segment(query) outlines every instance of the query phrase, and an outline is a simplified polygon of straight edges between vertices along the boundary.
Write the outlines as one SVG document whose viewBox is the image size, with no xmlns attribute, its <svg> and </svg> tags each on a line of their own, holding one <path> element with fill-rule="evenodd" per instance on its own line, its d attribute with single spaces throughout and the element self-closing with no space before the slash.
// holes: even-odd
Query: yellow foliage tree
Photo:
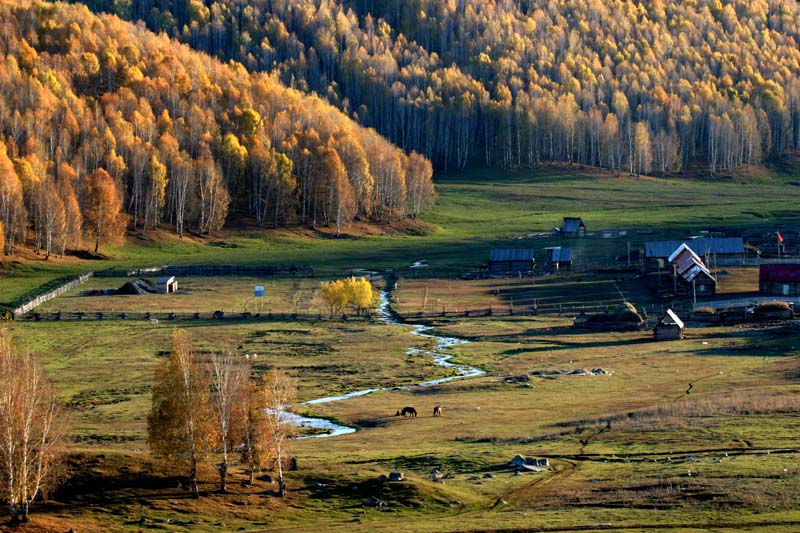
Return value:
<svg viewBox="0 0 800 533">
<path fill-rule="evenodd" d="M 359 315 L 364 311 L 372 306 L 374 299 L 374 293 L 372 285 L 366 278 L 356 278 L 352 276 L 344 282 L 346 288 L 348 303 L 352 304 L 356 309 Z"/>
<path fill-rule="evenodd" d="M 344 280 L 338 280 L 323 283 L 320 290 L 322 298 L 330 308 L 332 317 L 336 311 L 341 311 L 348 305 L 352 305 L 359 314 L 372 306 L 375 298 L 375 294 L 371 283 L 365 278 L 356 278 L 353 276 Z"/>
<path fill-rule="evenodd" d="M 329 282 L 323 282 L 320 289 L 322 298 L 329 307 L 331 316 L 333 316 L 335 312 L 342 310 L 348 302 L 348 293 L 344 280 L 336 280 Z"/>
<path fill-rule="evenodd" d="M 214 417 L 211 407 L 209 374 L 205 371 L 192 350 L 187 332 L 182 330 L 174 330 L 172 338 L 172 349 L 169 358 L 162 361 L 156 372 L 152 392 L 152 403 L 148 421 L 148 443 L 153 454 L 189 470 L 189 484 L 194 497 L 199 497 L 198 478 L 198 467 L 207 462 L 215 441 Z"/>
</svg>

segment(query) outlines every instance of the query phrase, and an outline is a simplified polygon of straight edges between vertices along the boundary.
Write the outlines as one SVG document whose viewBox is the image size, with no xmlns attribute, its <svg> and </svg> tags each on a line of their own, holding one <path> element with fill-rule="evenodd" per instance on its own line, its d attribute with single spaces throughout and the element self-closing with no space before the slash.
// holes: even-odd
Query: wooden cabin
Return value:
<svg viewBox="0 0 800 533">
<path fill-rule="evenodd" d="M 696 297 L 698 295 L 707 296 L 715 294 L 717 281 L 698 255 L 686 244 L 682 243 L 668 258 L 668 262 L 672 267 L 676 283 Z"/>
<path fill-rule="evenodd" d="M 744 259 L 745 245 L 743 238 L 739 237 L 728 238 L 708 237 L 701 237 L 684 240 L 654 241 L 645 243 L 645 256 L 647 267 L 652 270 L 668 268 L 668 257 L 683 244 L 691 247 L 706 265 L 717 259 Z"/>
<path fill-rule="evenodd" d="M 654 329 L 654 336 L 657 341 L 672 340 L 678 340 L 682 339 L 685 326 L 682 320 L 670 309 L 668 309 L 665 314 L 660 317 Z"/>
<path fill-rule="evenodd" d="M 759 289 L 762 294 L 770 296 L 778 296 L 795 297 L 800 296 L 800 264 L 761 264 L 759 271 Z"/>
<path fill-rule="evenodd" d="M 579 217 L 564 217 L 562 225 L 559 230 L 560 234 L 569 237 L 579 237 L 585 235 L 586 229 L 584 221 Z"/>
<path fill-rule="evenodd" d="M 571 270 L 573 260 L 571 247 L 549 247 L 545 249 L 547 253 L 547 266 L 550 271 Z"/>
<path fill-rule="evenodd" d="M 493 249 L 490 254 L 487 271 L 491 275 L 525 275 L 532 274 L 535 262 L 533 249 Z"/>
</svg>

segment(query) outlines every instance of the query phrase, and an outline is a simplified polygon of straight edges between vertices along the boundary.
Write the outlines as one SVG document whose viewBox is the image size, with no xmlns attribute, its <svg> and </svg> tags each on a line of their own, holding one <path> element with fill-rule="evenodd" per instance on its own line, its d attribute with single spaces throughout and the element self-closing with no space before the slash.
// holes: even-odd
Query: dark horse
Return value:
<svg viewBox="0 0 800 533">
<path fill-rule="evenodd" d="M 415 408 L 410 406 L 406 406 L 400 411 L 400 415 L 404 416 L 408 415 L 412 417 L 416 417 L 417 416 L 417 412 Z"/>
</svg>

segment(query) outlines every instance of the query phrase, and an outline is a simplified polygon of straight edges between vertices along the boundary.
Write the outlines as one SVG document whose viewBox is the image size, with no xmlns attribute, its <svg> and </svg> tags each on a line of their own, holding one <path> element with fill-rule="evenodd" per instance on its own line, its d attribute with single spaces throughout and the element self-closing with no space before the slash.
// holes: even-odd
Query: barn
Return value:
<svg viewBox="0 0 800 533">
<path fill-rule="evenodd" d="M 527 274 L 533 272 L 535 260 L 533 249 L 491 249 L 488 265 L 488 273 L 493 275 L 520 274 Z"/>
<path fill-rule="evenodd" d="M 759 289 L 762 294 L 772 296 L 790 296 L 795 297 L 800 296 L 800 264 L 761 264 L 759 272 Z"/>
<path fill-rule="evenodd" d="M 160 294 L 168 294 L 176 292 L 178 288 L 178 283 L 174 276 L 168 277 L 163 277 L 156 280 L 156 292 Z"/>
<path fill-rule="evenodd" d="M 547 253 L 547 266 L 550 271 L 571 270 L 573 260 L 572 257 L 572 249 L 568 247 L 549 247 L 545 249 Z"/>
<path fill-rule="evenodd" d="M 698 253 L 705 263 L 709 264 L 711 259 L 744 259 L 745 245 L 743 238 L 739 237 L 728 237 L 724 238 L 714 237 L 701 237 L 684 240 L 654 241 L 645 243 L 645 256 L 648 267 L 652 269 L 663 268 L 667 266 L 669 256 L 683 244 L 690 245 L 692 249 Z"/>
<path fill-rule="evenodd" d="M 586 231 L 586 227 L 582 218 L 576 217 L 564 217 L 562 225 L 559 230 L 561 234 L 565 236 L 576 237 L 583 236 Z"/>
<path fill-rule="evenodd" d="M 678 282 L 693 293 L 696 298 L 696 294 L 709 295 L 713 295 L 716 291 L 716 280 L 699 256 L 686 244 L 682 243 L 668 258 L 668 261 L 672 266 L 677 286 Z"/>
<path fill-rule="evenodd" d="M 684 324 L 682 320 L 670 309 L 668 309 L 665 314 L 660 317 L 654 329 L 654 333 L 655 339 L 659 341 L 666 340 L 679 340 L 683 338 Z"/>
</svg>

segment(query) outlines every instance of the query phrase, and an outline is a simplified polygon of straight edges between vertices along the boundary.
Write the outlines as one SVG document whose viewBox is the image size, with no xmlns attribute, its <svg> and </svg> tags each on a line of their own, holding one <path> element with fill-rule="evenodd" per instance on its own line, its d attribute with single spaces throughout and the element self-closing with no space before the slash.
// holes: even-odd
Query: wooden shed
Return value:
<svg viewBox="0 0 800 533">
<path fill-rule="evenodd" d="M 560 229 L 560 233 L 565 236 L 576 237 L 583 236 L 587 230 L 584 221 L 579 217 L 564 217 L 562 225 Z"/>
<path fill-rule="evenodd" d="M 567 270 L 571 269 L 573 260 L 572 255 L 572 249 L 568 247 L 549 247 L 544 249 L 547 251 L 547 266 L 552 271 Z"/>
<path fill-rule="evenodd" d="M 759 289 L 762 294 L 772 296 L 789 296 L 793 297 L 800 296 L 800 264 L 761 264 L 759 271 Z"/>
<path fill-rule="evenodd" d="M 684 324 L 682 320 L 670 309 L 668 309 L 665 314 L 660 317 L 654 329 L 654 333 L 655 339 L 659 341 L 666 340 L 679 340 L 683 338 Z"/>
<path fill-rule="evenodd" d="M 162 294 L 168 294 L 176 292 L 178 288 L 178 283 L 174 276 L 168 277 L 163 277 L 156 280 L 156 289 L 157 293 Z"/>
<path fill-rule="evenodd" d="M 488 265 L 488 273 L 493 275 L 520 274 L 528 274 L 533 272 L 535 259 L 534 258 L 534 251 L 531 249 L 493 249 L 490 254 Z"/>
</svg>

